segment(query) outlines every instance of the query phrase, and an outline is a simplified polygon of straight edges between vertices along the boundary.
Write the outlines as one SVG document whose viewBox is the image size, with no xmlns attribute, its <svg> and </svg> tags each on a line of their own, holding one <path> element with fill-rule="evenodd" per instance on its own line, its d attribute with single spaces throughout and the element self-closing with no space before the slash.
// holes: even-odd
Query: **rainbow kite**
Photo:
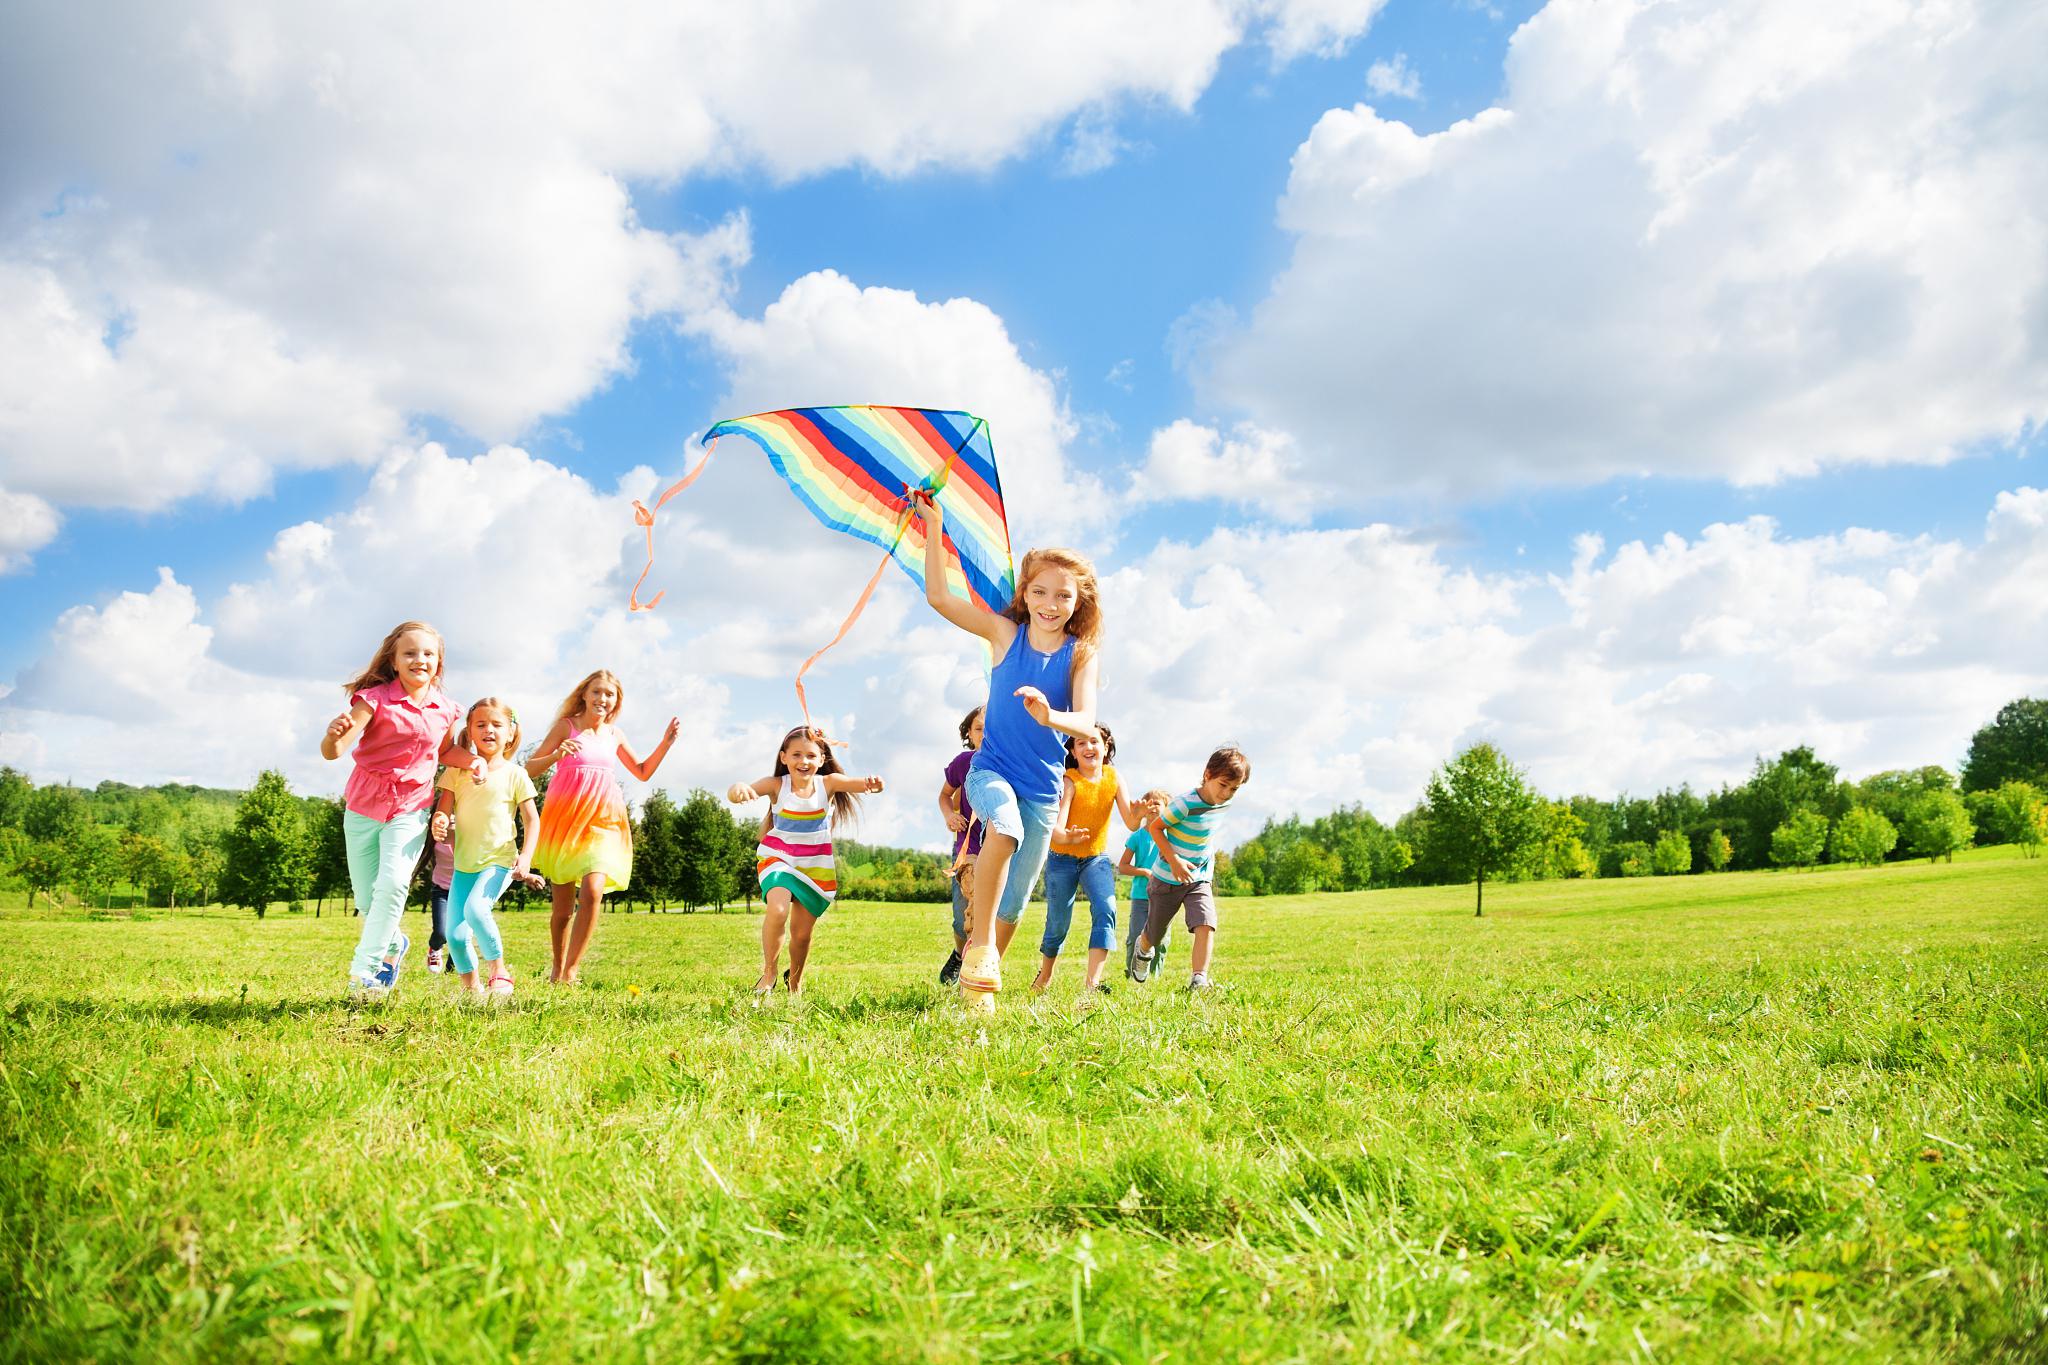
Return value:
<svg viewBox="0 0 2048 1365">
<path fill-rule="evenodd" d="M 803 664 L 795 685 L 808 722 L 802 678 L 815 660 L 843 638 L 863 610 L 891 558 L 923 589 L 924 524 L 910 513 L 912 491 L 931 492 L 944 511 L 947 590 L 995 613 L 1004 610 L 1014 597 L 1015 580 L 1001 486 L 985 421 L 966 412 L 918 408 L 853 405 L 788 409 L 718 422 L 706 432 L 704 455 L 684 478 L 664 492 L 652 510 L 635 501 L 635 520 L 647 531 L 648 561 L 628 600 L 631 611 L 648 610 L 659 604 L 662 593 L 643 604 L 636 596 L 653 563 L 652 525 L 659 508 L 700 476 L 718 439 L 731 434 L 756 443 L 799 498 L 822 523 L 882 547 L 886 554 L 836 636 Z"/>
</svg>

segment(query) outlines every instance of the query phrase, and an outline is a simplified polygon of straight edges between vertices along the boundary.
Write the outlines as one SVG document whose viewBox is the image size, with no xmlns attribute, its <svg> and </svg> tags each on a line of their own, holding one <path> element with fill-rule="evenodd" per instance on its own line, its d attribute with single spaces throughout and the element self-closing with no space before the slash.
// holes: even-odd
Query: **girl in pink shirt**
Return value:
<svg viewBox="0 0 2048 1365">
<path fill-rule="evenodd" d="M 436 766 L 453 749 L 459 710 L 440 689 L 445 650 L 439 633 L 421 621 L 405 621 L 388 633 L 368 666 L 347 686 L 349 710 L 331 720 L 319 743 L 323 757 L 332 760 L 353 743 L 354 766 L 345 789 L 344 836 L 352 890 L 364 924 L 349 968 L 348 989 L 361 998 L 378 999 L 394 986 L 410 941 L 400 927 L 407 891 L 427 836 Z"/>
</svg>

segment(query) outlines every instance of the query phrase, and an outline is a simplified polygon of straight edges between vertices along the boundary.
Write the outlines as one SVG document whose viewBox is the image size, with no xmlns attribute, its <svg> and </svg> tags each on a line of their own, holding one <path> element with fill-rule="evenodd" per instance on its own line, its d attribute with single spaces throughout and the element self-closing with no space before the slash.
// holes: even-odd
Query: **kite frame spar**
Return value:
<svg viewBox="0 0 2048 1365">
<path fill-rule="evenodd" d="M 986 420 L 961 410 L 863 404 L 781 409 L 720 421 L 706 431 L 704 453 L 687 475 L 663 492 L 651 510 L 635 499 L 634 515 L 647 537 L 647 563 L 628 598 L 631 611 L 652 610 L 666 591 L 643 603 L 637 597 L 653 563 L 652 527 L 657 511 L 701 476 L 720 437 L 740 435 L 759 445 L 776 471 L 822 524 L 881 546 L 885 553 L 836 634 L 802 664 L 793 683 L 807 724 L 811 724 L 803 678 L 821 656 L 843 640 L 865 608 L 892 558 L 922 587 L 923 522 L 912 515 L 915 493 L 941 494 L 959 471 L 965 492 L 947 500 L 947 589 L 995 613 L 1006 609 L 1015 593 L 1015 572 L 993 443 Z M 976 436 L 987 436 L 985 461 L 970 455 Z M 949 451 L 935 469 L 915 455 Z M 970 530 L 967 553 L 951 532 L 956 525 Z M 910 556 L 898 556 L 906 537 L 912 540 Z"/>
</svg>

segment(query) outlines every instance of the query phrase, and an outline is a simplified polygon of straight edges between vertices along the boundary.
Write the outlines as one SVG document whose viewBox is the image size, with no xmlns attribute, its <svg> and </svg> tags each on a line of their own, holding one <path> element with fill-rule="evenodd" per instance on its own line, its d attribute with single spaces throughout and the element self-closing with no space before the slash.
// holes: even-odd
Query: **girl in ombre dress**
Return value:
<svg viewBox="0 0 2048 1365">
<path fill-rule="evenodd" d="M 801 725 L 784 736 L 772 776 L 750 783 L 735 783 L 728 791 L 728 800 L 742 805 L 765 796 L 772 804 L 757 849 L 757 868 L 765 909 L 762 931 L 763 970 L 754 988 L 757 1003 L 772 991 L 786 928 L 791 956 L 785 985 L 790 996 L 800 995 L 813 930 L 836 896 L 836 873 L 832 840 L 834 821 L 851 819 L 857 811 L 857 792 L 875 793 L 884 790 L 880 776 L 852 777 L 842 771 L 821 731 Z"/>
<path fill-rule="evenodd" d="M 671 717 L 657 746 L 645 760 L 638 759 L 613 726 L 624 708 L 623 686 L 613 673 L 600 669 L 587 676 L 563 702 L 556 720 L 525 766 L 533 778 L 555 767 L 542 807 L 534 869 L 552 885 L 550 982 L 574 984 L 607 893 L 623 890 L 630 881 L 632 858 L 631 818 L 616 768 L 622 767 L 643 783 L 651 779 L 676 739 L 680 721 Z"/>
</svg>

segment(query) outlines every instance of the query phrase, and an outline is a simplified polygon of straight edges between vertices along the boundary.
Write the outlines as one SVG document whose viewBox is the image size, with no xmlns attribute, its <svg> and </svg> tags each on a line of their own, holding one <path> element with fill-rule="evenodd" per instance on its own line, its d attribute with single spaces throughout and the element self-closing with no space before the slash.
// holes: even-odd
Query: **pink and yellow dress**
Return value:
<svg viewBox="0 0 2048 1365">
<path fill-rule="evenodd" d="M 553 884 L 573 884 L 594 873 L 602 874 L 604 895 L 624 890 L 630 881 L 633 849 L 630 817 L 616 763 L 621 737 L 608 725 L 581 732 L 571 722 L 570 737 L 579 740 L 579 750 L 560 759 L 553 770 L 542 805 L 534 869 Z"/>
</svg>

